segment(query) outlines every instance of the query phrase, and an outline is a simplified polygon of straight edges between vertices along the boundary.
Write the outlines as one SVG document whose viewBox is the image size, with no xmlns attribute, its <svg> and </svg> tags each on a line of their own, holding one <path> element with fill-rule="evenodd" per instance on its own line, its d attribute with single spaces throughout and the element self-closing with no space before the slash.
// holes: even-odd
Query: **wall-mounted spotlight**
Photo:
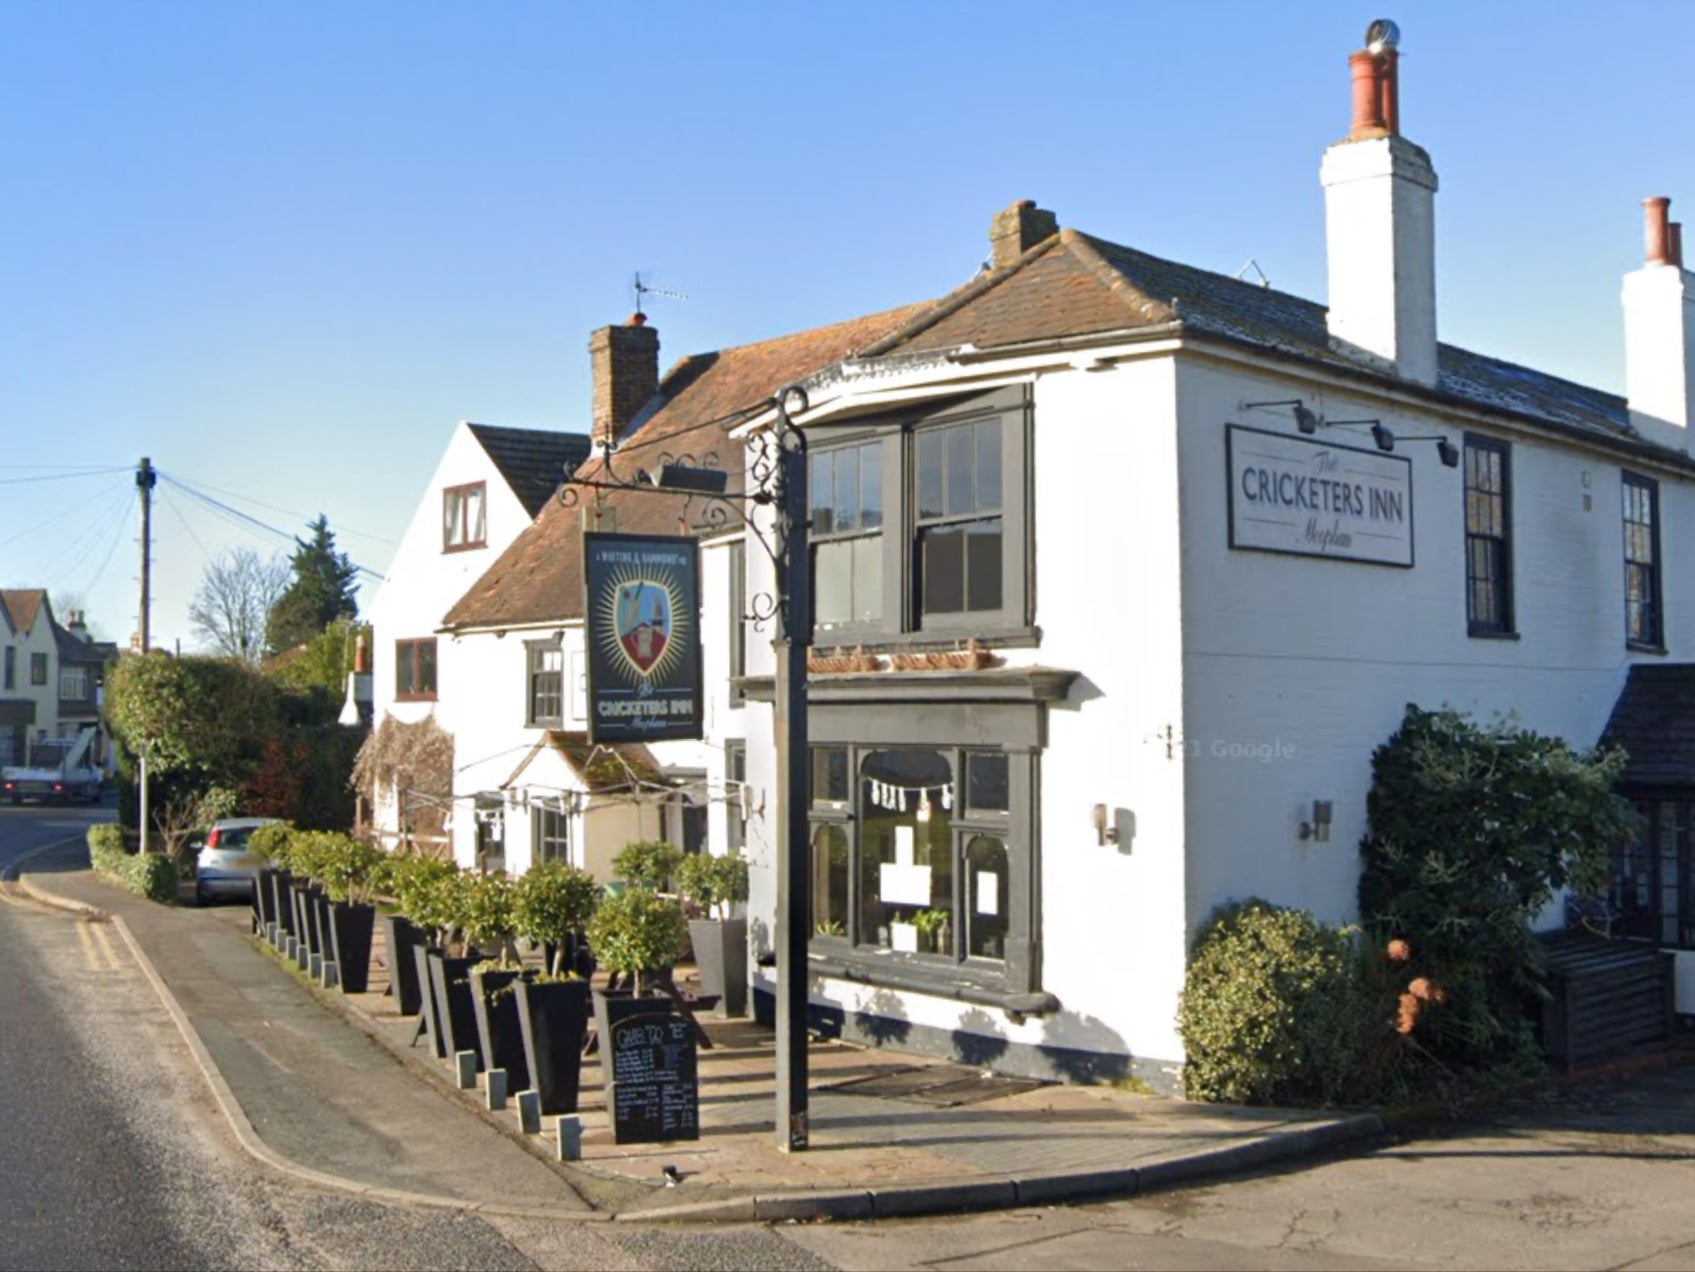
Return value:
<svg viewBox="0 0 1695 1272">
<path fill-rule="evenodd" d="M 1323 421 L 1299 399 L 1258 402 L 1243 402 L 1242 409 L 1290 408 L 1292 415 L 1301 433 L 1309 435 L 1316 433 L 1323 425 Z"/>
<path fill-rule="evenodd" d="M 1436 435 L 1401 438 L 1402 442 L 1435 441 L 1439 458 L 1444 467 L 1457 468 L 1460 461 L 1460 450 L 1446 437 Z"/>
<path fill-rule="evenodd" d="M 1111 820 L 1108 806 L 1103 803 L 1098 803 L 1093 806 L 1091 820 L 1093 826 L 1097 833 L 1097 841 L 1099 846 L 1117 845 L 1119 841 L 1118 829 Z"/>
<path fill-rule="evenodd" d="M 1298 834 L 1303 841 L 1310 840 L 1316 843 L 1324 843 L 1329 841 L 1333 815 L 1332 800 L 1314 800 L 1311 807 L 1311 819 L 1301 821 Z"/>
<path fill-rule="evenodd" d="M 1374 443 L 1381 452 L 1392 452 L 1395 447 L 1395 434 L 1379 419 L 1371 418 L 1352 420 L 1327 421 L 1325 426 L 1342 428 L 1355 427 L 1368 427 Z"/>
</svg>

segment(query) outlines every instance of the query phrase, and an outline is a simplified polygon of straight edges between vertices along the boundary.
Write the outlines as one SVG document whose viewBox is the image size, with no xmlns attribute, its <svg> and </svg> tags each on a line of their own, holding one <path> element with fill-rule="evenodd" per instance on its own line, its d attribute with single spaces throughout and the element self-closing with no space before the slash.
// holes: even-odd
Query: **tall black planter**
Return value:
<svg viewBox="0 0 1695 1272">
<path fill-rule="evenodd" d="M 398 1012 L 403 1015 L 416 1015 L 420 1011 L 422 998 L 417 965 L 412 953 L 413 947 L 422 944 L 422 935 L 408 919 L 398 914 L 384 914 L 382 918 L 390 980 L 389 992 L 395 1000 Z"/>
<path fill-rule="evenodd" d="M 266 914 L 266 901 L 269 892 L 267 876 L 269 872 L 268 868 L 263 868 L 256 872 L 252 887 L 250 899 L 252 927 L 255 933 L 262 936 L 266 930 L 267 919 Z"/>
<path fill-rule="evenodd" d="M 293 875 L 288 871 L 279 869 L 271 871 L 270 888 L 275 921 L 280 927 L 279 938 L 281 934 L 293 935 L 295 931 L 292 898 Z"/>
<path fill-rule="evenodd" d="M 718 996 L 716 1014 L 720 1017 L 740 1018 L 746 1014 L 747 990 L 747 927 L 745 919 L 729 920 L 690 920 L 689 929 L 704 996 Z"/>
<path fill-rule="evenodd" d="M 509 1091 L 516 1092 L 530 1087 L 530 1072 L 525 1055 L 514 986 L 521 974 L 516 971 L 488 971 L 472 976 L 472 997 L 480 1055 L 485 1069 L 501 1068 L 507 1070 Z"/>
<path fill-rule="evenodd" d="M 589 1012 L 589 982 L 580 980 L 565 982 L 520 981 L 515 992 L 524 1054 L 531 1086 L 539 1095 L 542 1115 L 578 1112 L 582 1056 Z"/>
<path fill-rule="evenodd" d="M 315 947 L 313 952 L 319 955 L 324 962 L 333 961 L 334 957 L 332 912 L 333 904 L 321 889 L 314 889 L 312 912 L 315 929 Z"/>
<path fill-rule="evenodd" d="M 478 1070 L 482 1069 L 472 988 L 469 982 L 469 969 L 475 960 L 468 958 L 450 958 L 431 952 L 428 961 L 436 1012 L 436 1021 L 446 1056 L 450 1057 L 461 1051 L 472 1051 L 478 1055 Z"/>
<path fill-rule="evenodd" d="M 375 915 L 374 906 L 361 903 L 335 902 L 332 909 L 330 930 L 340 985 L 346 993 L 364 993 L 368 988 Z"/>
<path fill-rule="evenodd" d="M 313 907 L 310 887 L 297 879 L 291 887 L 291 902 L 294 921 L 293 931 L 297 942 L 296 960 L 299 966 L 306 967 L 313 949 L 315 926 L 313 919 Z"/>
<path fill-rule="evenodd" d="M 419 993 L 419 1002 L 427 1035 L 433 1053 L 439 1060 L 447 1055 L 442 1029 L 439 1022 L 431 968 L 432 960 L 440 957 L 442 952 L 439 947 L 427 946 L 421 942 L 412 946 L 407 960 L 413 968 L 413 974 Z"/>
</svg>

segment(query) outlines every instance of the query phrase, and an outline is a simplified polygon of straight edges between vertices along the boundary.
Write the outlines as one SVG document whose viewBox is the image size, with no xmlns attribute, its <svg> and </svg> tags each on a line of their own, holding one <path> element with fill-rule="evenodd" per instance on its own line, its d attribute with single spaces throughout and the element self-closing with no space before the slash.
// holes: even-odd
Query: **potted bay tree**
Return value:
<svg viewBox="0 0 1695 1272">
<path fill-rule="evenodd" d="M 518 979 L 515 986 L 520 1032 L 531 1087 L 538 1093 L 542 1115 L 577 1112 L 579 1099 L 581 1060 L 589 1011 L 589 982 L 576 973 L 577 951 L 602 895 L 598 883 L 586 872 L 558 861 L 534 865 L 516 884 L 515 918 L 518 933 L 548 951 L 548 964 L 540 975 Z"/>
<path fill-rule="evenodd" d="M 468 975 L 478 1050 L 483 1069 L 501 1068 L 507 1070 L 511 1091 L 528 1087 L 528 1071 L 524 1060 L 514 988 L 522 970 L 512 945 L 516 935 L 515 886 L 504 874 L 468 874 L 465 879 L 461 918 L 468 940 L 483 950 L 493 951 L 492 957 L 470 964 Z"/>
<path fill-rule="evenodd" d="M 691 918 L 687 924 L 704 995 L 718 999 L 717 1014 L 721 1017 L 742 1017 L 746 1011 L 747 985 L 747 926 L 745 918 L 732 917 L 734 905 L 748 899 L 748 862 L 738 854 L 713 855 L 700 853 L 686 856 L 677 870 L 678 886 L 684 898 L 698 906 L 703 916 Z"/>
<path fill-rule="evenodd" d="M 671 1007 L 668 995 L 648 993 L 681 955 L 687 938 L 687 924 L 678 902 L 643 888 L 633 888 L 620 895 L 603 899 L 589 924 L 589 938 L 600 966 L 628 981 L 628 989 L 594 991 L 597 1032 L 603 1047 L 608 1046 L 613 1022 L 627 1015 Z M 610 1079 L 610 1056 L 603 1056 L 603 1068 Z"/>
</svg>

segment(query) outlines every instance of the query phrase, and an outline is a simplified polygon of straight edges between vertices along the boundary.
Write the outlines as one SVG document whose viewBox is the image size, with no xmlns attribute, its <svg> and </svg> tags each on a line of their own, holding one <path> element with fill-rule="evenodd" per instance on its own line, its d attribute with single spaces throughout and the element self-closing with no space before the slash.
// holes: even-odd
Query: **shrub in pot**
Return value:
<svg viewBox="0 0 1695 1272">
<path fill-rule="evenodd" d="M 679 959 L 687 939 L 687 926 L 681 907 L 675 900 L 636 887 L 619 896 L 609 896 L 601 903 L 589 925 L 589 937 L 601 966 L 629 980 L 630 988 L 618 991 L 595 991 L 594 1000 L 597 1030 L 603 1042 L 611 1036 L 611 1022 L 627 1013 L 654 1009 L 654 999 L 668 1005 L 669 999 L 661 995 L 643 995 Z"/>
<path fill-rule="evenodd" d="M 550 951 L 549 969 L 544 975 L 517 981 L 515 988 L 521 1040 L 531 1088 L 538 1093 L 543 1115 L 577 1112 L 579 1102 L 581 1061 L 589 1008 L 589 982 L 573 974 L 577 946 L 594 913 L 601 896 L 599 885 L 585 872 L 561 862 L 546 862 L 533 867 L 516 884 L 515 917 L 518 933 Z"/>
<path fill-rule="evenodd" d="M 459 922 L 468 939 L 479 948 L 499 951 L 497 957 L 475 963 L 468 971 L 479 1052 L 484 1068 L 505 1068 L 514 1091 L 528 1085 L 528 1074 L 522 1050 L 513 986 L 522 970 L 512 948 L 515 932 L 515 888 L 504 875 L 468 873 L 461 879 Z"/>
<path fill-rule="evenodd" d="M 617 876 L 633 887 L 655 892 L 666 891 L 683 860 L 683 854 L 680 849 L 664 841 L 632 841 L 613 858 L 613 868 Z"/>
<path fill-rule="evenodd" d="M 704 995 L 718 997 L 717 1014 L 722 1017 L 740 1017 L 746 1013 L 747 983 L 747 920 L 731 918 L 733 904 L 746 901 L 748 892 L 748 868 L 746 858 L 733 854 L 714 856 L 703 853 L 686 856 L 678 870 L 678 884 L 684 898 L 698 905 L 706 917 L 689 919 L 688 927 Z"/>
<path fill-rule="evenodd" d="M 363 993 L 368 988 L 375 910 L 370 898 L 369 884 L 382 857 L 373 845 L 342 834 L 327 833 L 314 837 L 320 839 L 319 875 L 328 903 L 328 958 L 336 962 L 340 985 L 346 993 Z"/>
</svg>

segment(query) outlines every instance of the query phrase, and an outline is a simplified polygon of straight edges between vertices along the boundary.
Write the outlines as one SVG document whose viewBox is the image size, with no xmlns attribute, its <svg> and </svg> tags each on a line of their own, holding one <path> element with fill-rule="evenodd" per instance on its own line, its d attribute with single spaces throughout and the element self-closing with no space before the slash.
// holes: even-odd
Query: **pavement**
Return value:
<svg viewBox="0 0 1695 1272">
<path fill-rule="evenodd" d="M 715 1045 L 699 1052 L 701 1139 L 662 1145 L 616 1145 L 608 1123 L 597 1061 L 584 1059 L 581 1160 L 559 1162 L 555 1118 L 544 1118 L 541 1134 L 523 1134 L 513 1108 L 492 1113 L 482 1092 L 455 1090 L 449 1067 L 412 1042 L 414 1019 L 400 1016 L 386 993 L 386 957 L 379 930 L 370 993 L 351 995 L 314 986 L 252 935 L 246 905 L 197 909 L 156 906 L 111 886 L 86 869 L 86 854 L 73 845 L 28 863 L 17 885 L 38 901 L 110 921 L 172 1016 L 243 1148 L 272 1169 L 312 1184 L 380 1200 L 534 1219 L 574 1221 L 730 1221 L 873 1217 L 997 1209 L 1128 1195 L 1379 1142 L 1385 1127 L 1377 1116 L 1201 1105 L 1119 1089 L 1005 1081 L 955 1065 L 834 1041 L 811 1046 L 811 1149 L 793 1155 L 777 1149 L 773 1127 L 775 1051 L 771 1032 L 749 1021 L 704 1021 Z M 682 1180 L 668 1186 L 665 1166 Z"/>
</svg>

